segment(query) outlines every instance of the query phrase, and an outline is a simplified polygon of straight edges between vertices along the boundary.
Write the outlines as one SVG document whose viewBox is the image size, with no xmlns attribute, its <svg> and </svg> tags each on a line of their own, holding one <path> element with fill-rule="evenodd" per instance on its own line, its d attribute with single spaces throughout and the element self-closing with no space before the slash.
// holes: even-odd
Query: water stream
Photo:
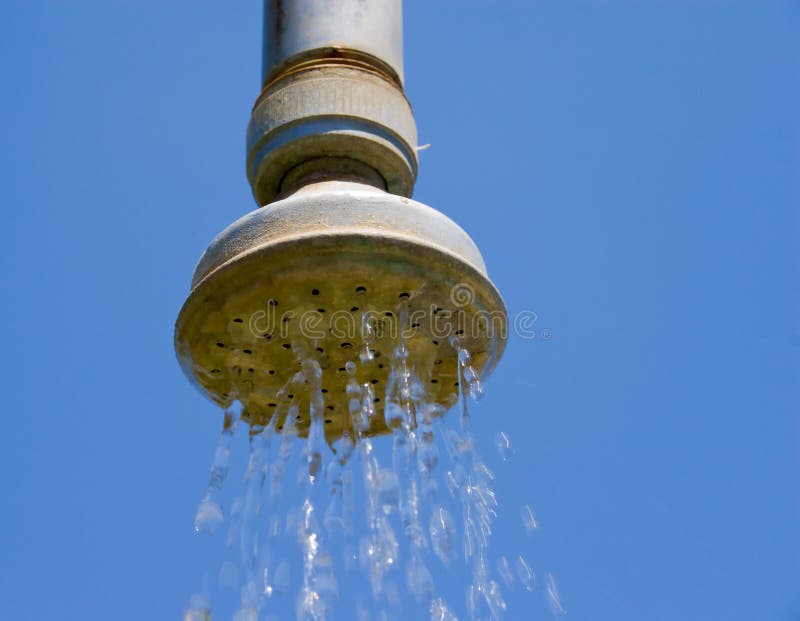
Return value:
<svg viewBox="0 0 800 621">
<path fill-rule="evenodd" d="M 329 446 L 324 427 L 323 369 L 311 356 L 302 361 L 301 369 L 280 392 L 273 416 L 266 425 L 247 425 L 241 421 L 242 407 L 237 401 L 226 410 L 207 489 L 196 513 L 195 530 L 208 535 L 227 525 L 227 548 L 238 553 L 238 563 L 226 559 L 219 571 L 219 583 L 238 590 L 234 621 L 287 621 L 288 600 L 297 621 L 428 619 L 432 621 L 486 621 L 529 618 L 525 611 L 509 612 L 505 593 L 541 591 L 555 617 L 565 614 L 554 579 L 549 573 L 538 587 L 532 564 L 518 552 L 495 556 L 490 542 L 500 505 L 494 491 L 495 476 L 482 457 L 472 430 L 470 406 L 483 390 L 469 353 L 454 336 L 451 343 L 457 354 L 459 398 L 457 409 L 446 416 L 408 361 L 407 345 L 399 338 L 391 354 L 389 380 L 378 396 L 372 383 L 359 384 L 359 365 L 371 363 L 370 332 L 366 329 L 358 362 L 346 363 L 349 427 Z M 221 495 L 230 464 L 232 442 L 237 425 L 248 432 L 249 453 L 241 492 L 226 516 Z M 211 621 L 212 608 L 208 593 L 192 596 L 183 621 Z M 389 436 L 371 437 L 366 433 L 377 414 L 375 404 L 381 398 Z M 521 512 L 520 536 L 538 529 L 537 517 L 528 505 Z M 494 442 L 502 463 L 514 457 L 510 439 L 498 432 Z M 295 421 L 304 416 L 311 422 L 307 438 L 300 438 Z M 302 390 L 308 390 L 307 411 L 301 413 L 298 400 L 287 397 Z M 454 581 L 461 581 L 463 597 L 452 597 Z M 214 619 L 227 618 L 215 610 Z"/>
</svg>

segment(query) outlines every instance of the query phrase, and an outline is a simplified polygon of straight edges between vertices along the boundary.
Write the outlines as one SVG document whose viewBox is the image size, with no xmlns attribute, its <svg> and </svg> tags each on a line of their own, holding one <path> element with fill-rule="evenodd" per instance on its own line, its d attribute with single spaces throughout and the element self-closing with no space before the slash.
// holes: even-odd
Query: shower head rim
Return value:
<svg viewBox="0 0 800 621">
<path fill-rule="evenodd" d="M 486 275 L 461 257 L 439 246 L 420 244 L 419 240 L 395 235 L 366 234 L 362 231 L 349 233 L 338 231 L 334 233 L 319 235 L 303 235 L 258 245 L 230 259 L 206 275 L 192 290 L 183 305 L 176 321 L 174 335 L 174 345 L 178 360 L 185 375 L 200 391 L 214 402 L 223 405 L 227 403 L 213 398 L 197 383 L 192 367 L 192 358 L 189 345 L 181 337 L 191 330 L 190 323 L 203 315 L 203 305 L 209 295 L 223 295 L 233 290 L 236 277 L 248 271 L 254 263 L 277 262 L 297 254 L 297 248 L 304 247 L 313 241 L 317 252 L 322 256 L 331 253 L 358 255 L 375 255 L 376 249 L 365 250 L 365 244 L 379 249 L 379 253 L 422 265 L 442 264 L 443 259 L 448 264 L 457 266 L 459 276 L 454 284 L 471 286 L 475 296 L 475 302 L 483 308 L 499 310 L 507 317 L 507 309 L 500 293 Z M 481 372 L 481 378 L 486 380 L 490 376 L 504 353 L 507 342 L 507 334 L 491 340 L 493 349 L 486 365 Z"/>
</svg>

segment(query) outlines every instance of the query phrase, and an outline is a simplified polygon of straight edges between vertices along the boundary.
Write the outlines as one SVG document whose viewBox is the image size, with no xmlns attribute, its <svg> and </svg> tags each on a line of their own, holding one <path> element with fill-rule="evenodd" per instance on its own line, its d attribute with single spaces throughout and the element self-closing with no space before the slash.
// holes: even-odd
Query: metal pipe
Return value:
<svg viewBox="0 0 800 621">
<path fill-rule="evenodd" d="M 265 0 L 264 13 L 263 86 L 273 79 L 289 66 L 312 59 L 326 59 L 349 57 L 374 65 L 402 85 L 403 73 L 402 0 Z"/>
<path fill-rule="evenodd" d="M 410 197 L 417 174 L 416 127 L 412 111 L 402 87 L 402 0 L 265 0 L 263 89 L 254 106 L 247 136 L 247 173 L 258 205 L 265 205 L 292 191 L 306 179 L 358 179 L 394 194 Z"/>
</svg>

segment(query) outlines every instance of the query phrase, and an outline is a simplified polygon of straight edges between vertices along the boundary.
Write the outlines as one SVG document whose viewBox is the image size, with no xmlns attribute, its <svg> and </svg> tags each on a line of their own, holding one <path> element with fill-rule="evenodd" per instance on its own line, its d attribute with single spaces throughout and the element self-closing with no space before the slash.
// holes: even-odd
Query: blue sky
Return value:
<svg viewBox="0 0 800 621">
<path fill-rule="evenodd" d="M 498 465 L 497 492 L 512 518 L 523 503 L 534 505 L 541 525 L 533 541 L 517 542 L 511 530 L 500 529 L 496 546 L 528 545 L 535 564 L 556 576 L 569 619 L 593 621 L 799 620 L 797 362 L 800 55 L 800 3 L 788 0 L 538 0 L 495 3 L 406 1 L 406 80 L 425 150 L 415 197 L 453 217 L 474 237 L 511 311 L 534 310 L 551 339 L 512 340 L 474 419 L 487 454 L 499 429 L 511 436 L 517 453 L 510 465 Z M 208 559 L 192 530 L 193 513 L 206 481 L 220 416 L 184 379 L 172 353 L 172 328 L 200 252 L 222 228 L 254 207 L 244 173 L 244 131 L 260 79 L 261 7 L 256 0 L 229 2 L 8 0 L 0 6 L 3 231 L 5 432 L 0 437 L 3 497 L 0 518 L 0 617 L 22 621 L 55 617 L 126 620 L 178 618 Z M 548 617 L 518 594 L 509 595 L 511 621 Z"/>
</svg>

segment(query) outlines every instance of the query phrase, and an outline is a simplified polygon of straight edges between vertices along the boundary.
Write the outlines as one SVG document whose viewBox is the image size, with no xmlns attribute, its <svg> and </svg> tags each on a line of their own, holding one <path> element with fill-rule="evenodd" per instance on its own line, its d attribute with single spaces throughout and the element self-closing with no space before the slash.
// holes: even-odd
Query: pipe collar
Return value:
<svg viewBox="0 0 800 621">
<path fill-rule="evenodd" d="M 247 133 L 247 172 L 254 196 L 260 206 L 273 201 L 286 189 L 284 185 L 287 174 L 294 168 L 311 160 L 323 158 L 328 161 L 354 160 L 373 169 L 383 181 L 387 192 L 403 196 L 411 196 L 417 172 L 417 138 L 416 127 L 410 104 L 398 86 L 378 73 L 358 67 L 331 65 L 314 67 L 288 73 L 268 84 L 255 103 Z"/>
</svg>

